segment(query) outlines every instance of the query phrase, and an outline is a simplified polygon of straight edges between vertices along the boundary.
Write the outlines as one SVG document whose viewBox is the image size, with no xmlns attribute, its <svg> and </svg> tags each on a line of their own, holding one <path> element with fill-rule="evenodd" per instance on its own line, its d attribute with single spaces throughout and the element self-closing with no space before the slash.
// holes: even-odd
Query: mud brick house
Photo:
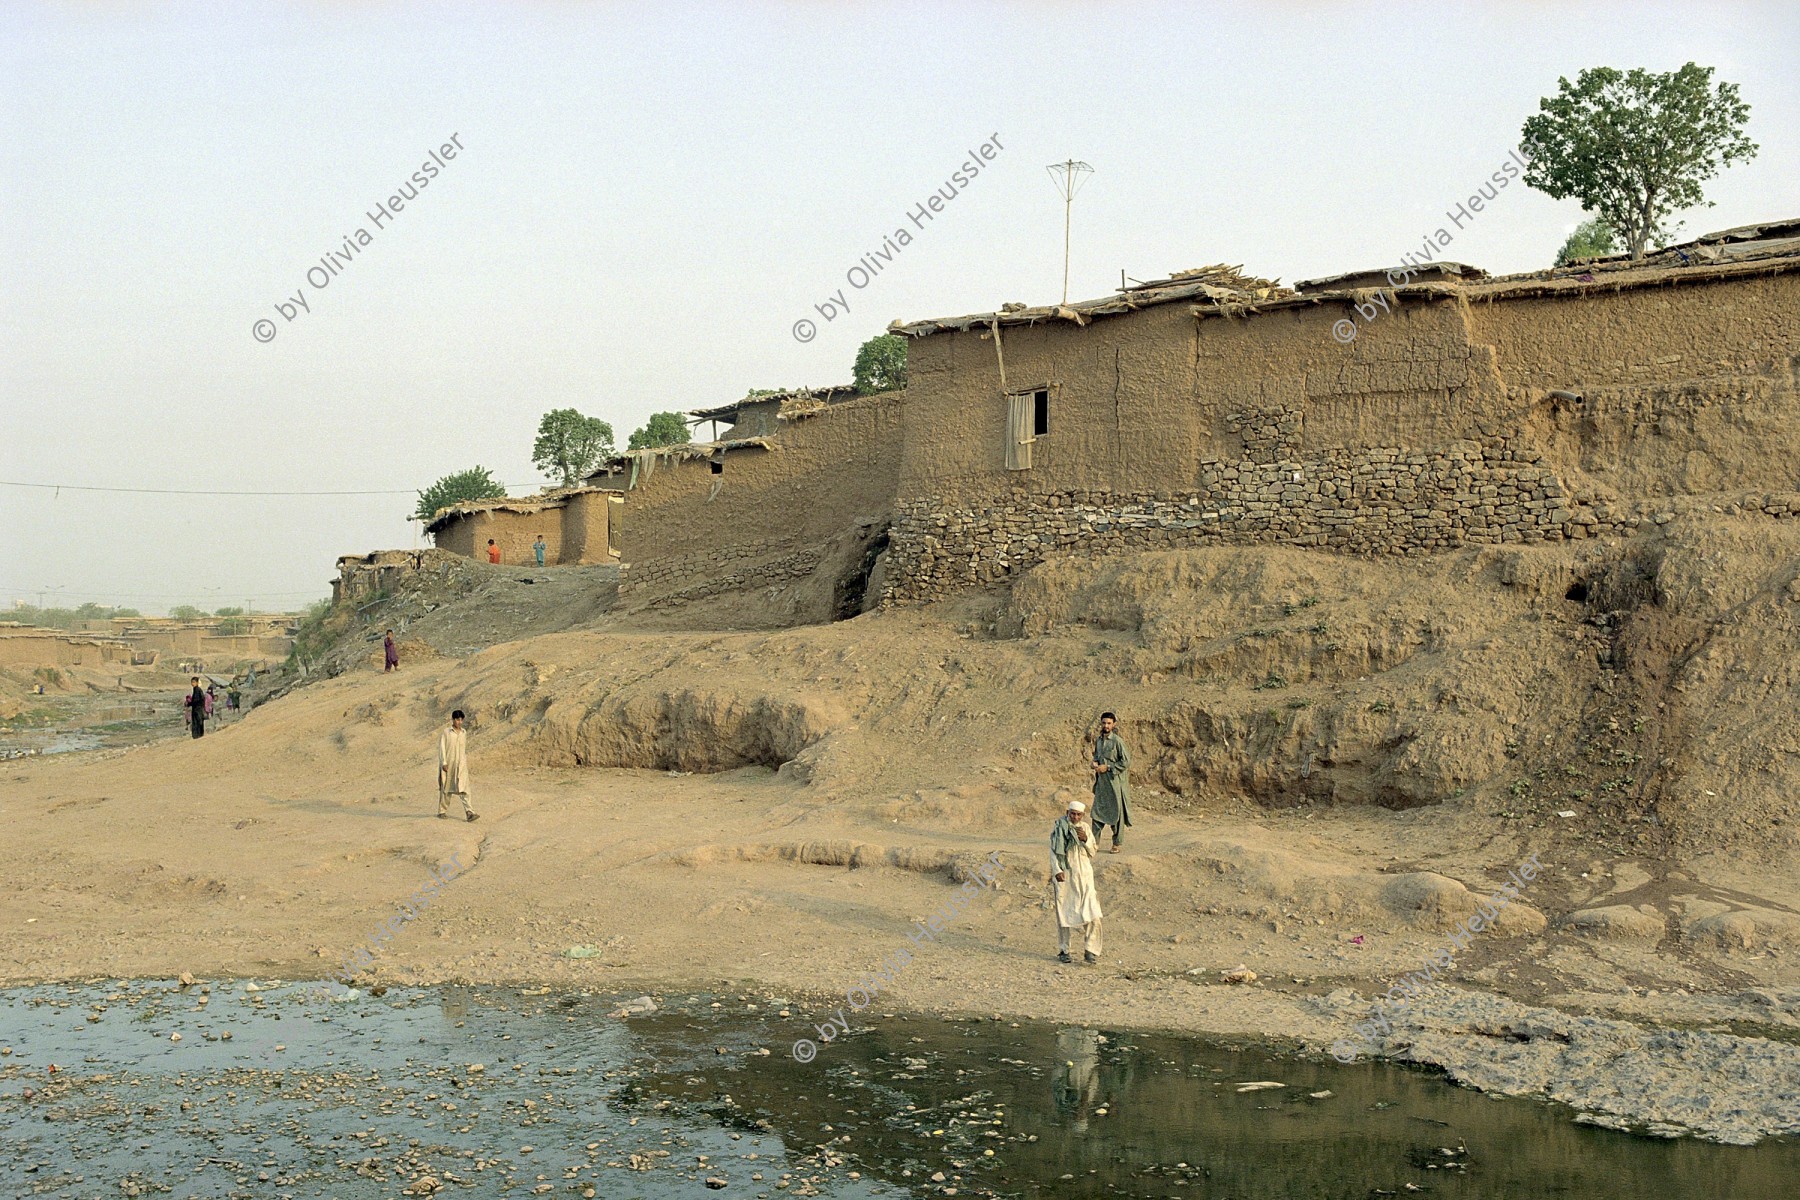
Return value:
<svg viewBox="0 0 1800 1200">
<path fill-rule="evenodd" d="M 586 481 L 590 487 L 619 489 L 623 500 L 617 532 L 623 569 L 621 599 L 691 601 L 756 589 L 787 589 L 795 623 L 852 615 L 864 608 L 871 565 L 884 547 L 896 495 L 904 390 L 859 397 L 846 387 L 824 393 L 784 394 L 771 413 L 764 397 L 744 402 L 751 414 L 726 406 L 733 428 L 767 429 L 767 434 L 635 452 L 617 459 Z"/>
<path fill-rule="evenodd" d="M 858 394 L 852 385 L 842 385 L 817 389 L 807 388 L 778 391 L 753 392 L 744 399 L 725 405 L 689 411 L 685 415 L 697 431 L 701 424 L 710 424 L 708 441 L 733 440 L 775 434 L 781 427 L 781 422 L 802 413 L 810 413 L 821 407 L 856 399 Z"/>
<path fill-rule="evenodd" d="M 437 548 L 485 562 L 487 541 L 492 538 L 501 549 L 503 565 L 534 565 L 534 543 L 541 532 L 546 542 L 546 565 L 581 565 L 610 563 L 618 557 L 612 549 L 611 528 L 617 495 L 591 488 L 580 488 L 524 499 L 505 498 L 464 502 L 441 509 L 425 527 Z"/>
</svg>

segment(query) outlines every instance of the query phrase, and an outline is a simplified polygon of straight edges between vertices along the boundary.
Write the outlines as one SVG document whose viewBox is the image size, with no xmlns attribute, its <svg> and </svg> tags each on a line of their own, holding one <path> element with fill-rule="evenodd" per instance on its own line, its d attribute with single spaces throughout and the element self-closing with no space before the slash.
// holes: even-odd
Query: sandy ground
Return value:
<svg viewBox="0 0 1800 1200">
<path fill-rule="evenodd" d="M 1141 767 L 1127 848 L 1098 862 L 1107 953 L 1099 967 L 1058 965 L 1047 897 L 1047 831 L 1068 798 L 1085 793 L 1081 736 L 1096 691 L 1130 714 L 1190 712 L 1201 681 L 1144 669 L 1151 638 L 1054 624 L 1019 639 L 990 636 L 1010 615 L 977 600 L 956 609 L 879 614 L 814 629 L 723 633 L 632 630 L 627 622 L 526 638 L 451 658 L 414 643 L 399 674 L 381 674 L 375 644 L 357 670 L 295 690 L 204 739 L 0 764 L 0 801 L 14 844 L 0 866 L 0 974 L 7 982 L 172 975 L 324 978 L 364 943 L 376 951 L 362 982 L 525 982 L 616 991 L 755 986 L 808 997 L 793 1036 L 809 1038 L 868 981 L 903 948 L 914 954 L 869 1007 L 1282 1039 L 1311 1054 L 1341 1047 L 1433 1064 L 1491 1091 L 1555 1096 L 1611 1122 L 1689 1129 L 1729 1141 L 1800 1130 L 1800 975 L 1794 965 L 1800 886 L 1765 853 L 1676 854 L 1619 820 L 1555 816 L 1560 799 L 1495 787 L 1421 807 L 1258 803 L 1254 761 L 1237 764 L 1242 790 L 1193 787 L 1194 747 L 1174 746 L 1162 717 L 1125 722 Z M 1358 1032 L 1372 996 L 1420 969 L 1531 854 L 1544 866 L 1497 922 L 1458 950 L 1447 982 L 1399 1006 L 1388 1029 Z M 435 735 L 450 707 L 469 709 L 477 823 L 435 819 Z M 996 851 L 1001 875 L 932 941 L 908 939 Z M 374 931 L 453 856 L 468 869 L 389 941 Z M 1344 712 L 1379 713 L 1380 677 L 1315 692 Z M 1585 630 L 1572 618 L 1542 637 L 1579 644 Z M 1438 652 L 1452 672 L 1470 669 L 1451 637 Z M 1243 687 L 1217 704 L 1263 705 L 1262 693 Z M 1286 602 L 1296 623 L 1321 620 L 1303 600 Z M 1438 734 L 1452 760 L 1467 723 Z M 1724 1070 L 1740 1083 L 1729 1099 L 1710 1084 Z M 1276 638 L 1236 642 L 1260 656 Z M 1240 965 L 1255 981 L 1223 982 Z"/>
<path fill-rule="evenodd" d="M 1100 859 L 1107 955 L 1096 969 L 1055 963 L 1053 920 L 1044 907 L 1047 827 L 1062 802 L 1050 795 L 1007 799 L 1004 768 L 936 792 L 822 794 L 811 784 L 757 766 L 698 776 L 654 770 L 485 766 L 476 739 L 477 823 L 436 819 L 428 729 L 348 740 L 327 730 L 360 707 L 452 683 L 461 666 L 442 661 L 395 678 L 361 673 L 307 688 L 204 740 L 10 765 L 0 795 L 16 841 L 5 863 L 0 920 L 11 933 L 0 967 L 9 982 L 101 976 L 324 976 L 363 943 L 377 950 L 367 981 L 519 981 L 618 990 L 755 984 L 818 998 L 794 1037 L 807 1037 L 903 948 L 915 956 L 871 1006 L 1292 1039 L 1315 1051 L 1351 1038 L 1365 1013 L 1338 990 L 1378 991 L 1446 945 L 1445 934 L 1369 910 L 1366 921 L 1313 915 L 1293 898 L 1324 881 L 1350 895 L 1371 870 L 1422 869 L 1479 885 L 1531 852 L 1523 837 L 1449 856 L 1424 850 L 1446 840 L 1447 814 L 1368 812 L 1206 819 L 1158 814 L 1148 797 L 1124 852 Z M 1615 1011 L 1681 1025 L 1747 1021 L 1800 1033 L 1786 959 L 1764 950 L 1724 969 L 1641 946 L 1543 932 L 1530 922 L 1475 938 L 1457 960 L 1461 981 L 1573 1011 Z M 1525 902 L 1643 887 L 1643 873 L 1582 879 L 1591 863 L 1555 856 Z M 931 942 L 908 937 L 955 894 L 957 874 L 998 850 L 1001 877 Z M 372 931 L 452 857 L 470 868 L 390 941 Z M 1259 976 L 1253 985 L 1221 984 L 1219 973 L 1243 964 Z M 1627 1104 L 1633 1121 L 1677 1115 Z M 1422 1000 L 1408 1014 L 1442 1033 Z"/>
</svg>

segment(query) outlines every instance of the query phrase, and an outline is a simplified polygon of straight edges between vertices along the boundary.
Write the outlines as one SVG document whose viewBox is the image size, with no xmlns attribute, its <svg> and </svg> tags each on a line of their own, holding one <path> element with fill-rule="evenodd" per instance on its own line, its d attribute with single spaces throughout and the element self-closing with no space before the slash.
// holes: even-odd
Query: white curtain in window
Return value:
<svg viewBox="0 0 1800 1200">
<path fill-rule="evenodd" d="M 1006 465 L 1007 470 L 1021 470 L 1030 469 L 1032 465 L 1032 447 L 1035 441 L 1034 430 L 1034 393 L 1008 395 L 1008 427 Z"/>
</svg>

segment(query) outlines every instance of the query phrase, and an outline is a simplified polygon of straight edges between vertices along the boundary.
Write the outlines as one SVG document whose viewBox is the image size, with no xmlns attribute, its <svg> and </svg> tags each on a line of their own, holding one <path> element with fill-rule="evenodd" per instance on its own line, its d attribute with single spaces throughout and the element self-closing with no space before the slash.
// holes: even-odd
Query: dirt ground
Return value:
<svg viewBox="0 0 1800 1200">
<path fill-rule="evenodd" d="M 1449 991 L 1492 999 L 1495 1028 L 1422 999 L 1381 1053 L 1436 1062 L 1471 1082 L 1551 1011 L 1618 1018 L 1770 1047 L 1771 1103 L 1797 1130 L 1789 1050 L 1800 1051 L 1799 719 L 1793 646 L 1800 624 L 1794 531 L 1720 518 L 1674 522 L 1621 545 L 1468 551 L 1436 559 L 1375 562 L 1286 550 L 1232 548 L 1045 563 L 1003 594 L 796 630 L 674 630 L 670 614 L 582 613 L 582 626 L 447 655 L 414 629 L 396 675 L 379 670 L 379 613 L 349 636 L 356 667 L 297 689 L 205 739 L 0 764 L 0 800 L 14 843 L 0 865 L 0 978 L 326 976 L 454 854 L 468 870 L 378 949 L 362 982 L 524 982 L 618 991 L 748 984 L 816 998 L 793 1033 L 804 1038 L 902 947 L 916 955 L 871 1006 L 1287 1039 L 1316 1052 L 1354 1036 L 1355 1004 L 1420 968 L 1523 858 L 1544 865 L 1498 922 L 1457 952 Z M 1099 859 L 1106 953 L 1099 967 L 1059 966 L 1046 888 L 1048 828 L 1069 798 L 1087 793 L 1083 740 L 1101 708 L 1118 709 L 1133 761 L 1133 821 L 1123 852 Z M 469 710 L 477 823 L 435 819 L 435 734 L 453 707 Z M 996 850 L 1002 874 L 931 942 L 907 939 Z M 1569 1099 L 1637 1121 L 1708 1122 L 1658 1107 L 1671 1079 L 1646 1076 L 1641 1097 Z M 1553 1094 L 1572 1041 L 1568 1031 L 1542 1037 L 1555 1055 L 1503 1090 Z M 1703 1092 L 1702 1061 L 1659 1051 L 1645 1068 Z M 1725 1137 L 1794 1130 L 1766 1113 L 1711 1127 Z M 466 621 L 505 630 L 472 602 Z M 450 638 L 454 607 L 432 613 Z M 1241 964 L 1255 982 L 1223 982 Z"/>
</svg>

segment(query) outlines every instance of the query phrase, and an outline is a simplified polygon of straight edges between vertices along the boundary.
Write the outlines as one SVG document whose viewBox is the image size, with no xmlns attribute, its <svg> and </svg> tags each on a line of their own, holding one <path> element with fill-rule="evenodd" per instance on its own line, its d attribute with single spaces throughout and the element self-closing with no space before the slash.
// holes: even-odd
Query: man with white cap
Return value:
<svg viewBox="0 0 1800 1200">
<path fill-rule="evenodd" d="M 1086 805 L 1080 801 L 1070 801 L 1066 814 L 1057 820 L 1051 833 L 1052 885 L 1058 928 L 1060 962 L 1071 963 L 1071 934 L 1079 929 L 1082 940 L 1084 961 L 1089 964 L 1098 963 L 1101 950 L 1100 924 L 1102 913 L 1095 889 L 1092 861 L 1096 842 L 1087 822 Z"/>
</svg>

